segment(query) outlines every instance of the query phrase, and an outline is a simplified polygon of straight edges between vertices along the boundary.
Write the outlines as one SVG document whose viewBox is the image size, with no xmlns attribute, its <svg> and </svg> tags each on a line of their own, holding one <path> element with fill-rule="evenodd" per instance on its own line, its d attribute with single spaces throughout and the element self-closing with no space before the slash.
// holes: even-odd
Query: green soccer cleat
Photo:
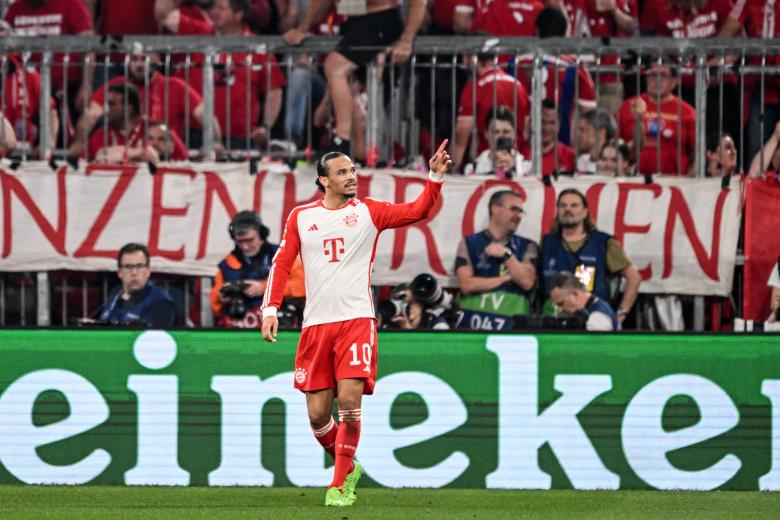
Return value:
<svg viewBox="0 0 780 520">
<path fill-rule="evenodd" d="M 352 506 L 356 501 L 356 494 L 346 491 L 344 487 L 332 487 L 327 490 L 325 498 L 325 506 L 345 507 Z"/>
<path fill-rule="evenodd" d="M 350 473 L 346 475 L 343 486 L 346 493 L 350 493 L 356 495 L 356 490 L 357 484 L 363 473 L 363 468 L 357 460 L 353 460 L 354 469 Z"/>
</svg>

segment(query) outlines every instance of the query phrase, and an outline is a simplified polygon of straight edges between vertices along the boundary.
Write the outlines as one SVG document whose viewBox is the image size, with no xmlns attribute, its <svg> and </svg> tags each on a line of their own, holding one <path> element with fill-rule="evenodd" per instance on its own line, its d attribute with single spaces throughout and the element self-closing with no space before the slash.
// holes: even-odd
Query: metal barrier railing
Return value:
<svg viewBox="0 0 780 520">
<path fill-rule="evenodd" d="M 464 83 L 457 76 L 474 70 L 474 60 L 461 60 L 461 55 L 489 54 L 497 62 L 507 57 L 517 62 L 525 56 L 530 81 L 531 171 L 538 172 L 542 163 L 541 116 L 546 76 L 551 70 L 545 58 L 570 54 L 577 58 L 564 68 L 588 69 L 593 79 L 597 106 L 601 101 L 601 87 L 610 75 L 617 74 L 624 84 L 640 88 L 644 68 L 663 56 L 683 78 L 676 91 L 679 98 L 686 97 L 696 106 L 694 163 L 696 176 L 706 176 L 706 129 L 736 132 L 724 124 L 724 119 L 744 121 L 746 98 L 733 99 L 732 93 L 746 94 L 745 81 L 757 84 L 750 89 L 759 100 L 758 111 L 764 116 L 763 92 L 772 87 L 766 82 L 780 72 L 780 67 L 775 66 L 773 56 L 780 55 L 780 40 L 631 38 L 610 40 L 459 37 L 418 37 L 410 63 L 400 67 L 378 62 L 368 69 L 365 82 L 369 107 L 360 141 L 365 141 L 364 157 L 392 160 L 393 143 L 401 144 L 408 161 L 418 156 L 421 128 L 426 127 L 434 141 L 447 136 L 455 153 L 457 96 Z M 240 76 L 251 89 L 261 88 L 250 79 L 255 72 L 265 72 L 263 90 L 268 94 L 274 70 L 291 78 L 301 55 L 313 69 L 314 57 L 334 49 L 336 38 L 310 38 L 298 47 L 290 47 L 279 37 L 223 37 L 217 38 L 146 36 L 119 38 L 71 36 L 54 39 L 31 37 L 7 37 L 0 40 L 4 90 L 10 56 L 19 56 L 22 69 L 31 66 L 31 53 L 40 53 L 40 99 L 48 99 L 52 89 L 52 72 L 61 68 L 65 88 L 58 113 L 51 113 L 47 103 L 38 103 L 38 128 L 49 129 L 55 115 L 61 128 L 67 126 L 74 84 L 67 85 L 68 75 L 92 62 L 101 66 L 97 74 L 105 82 L 112 72 L 127 80 L 134 67 L 129 61 L 134 50 L 161 54 L 159 63 L 146 54 L 140 71 L 147 106 L 156 68 L 163 77 L 177 76 L 189 84 L 194 80 L 201 86 L 202 110 L 196 121 L 190 91 L 183 89 L 185 112 L 176 116 L 168 110 L 173 92 L 170 81 L 164 83 L 165 110 L 161 116 L 170 128 L 179 116 L 186 126 L 184 139 L 188 148 L 200 148 L 204 158 L 214 158 L 216 137 L 232 137 L 243 124 L 240 138 L 223 140 L 229 151 L 238 144 L 238 158 L 270 153 L 293 158 L 308 158 L 307 152 L 293 153 L 291 146 L 277 151 L 261 149 L 249 138 L 252 129 L 269 137 L 273 120 L 237 122 L 236 106 L 244 105 L 244 118 L 255 109 L 247 87 L 244 100 L 215 118 L 216 102 L 231 105 L 234 89 L 220 87 L 220 81 L 234 81 Z M 288 99 L 288 110 L 306 102 L 306 136 L 298 136 L 302 149 L 309 151 L 318 147 L 310 135 L 314 116 L 312 83 L 306 85 L 305 99 Z M 38 151 L 46 159 L 54 151 L 63 155 L 70 144 L 66 137 L 55 143 L 51 132 L 38 131 Z M 477 150 L 479 120 L 470 131 L 472 159 Z M 85 142 L 87 129 L 80 127 L 75 139 Z M 755 140 L 763 142 L 767 132 L 762 124 Z M 250 61 L 252 54 L 266 56 L 264 64 Z M 738 128 L 735 137 L 742 147 L 744 128 Z M 604 56 L 617 56 L 616 63 L 601 63 Z M 191 130 L 199 127 L 201 137 L 191 140 Z M 72 52 L 83 53 L 78 62 L 70 62 Z M 518 67 L 509 67 L 512 78 L 518 80 Z M 719 121 L 707 122 L 708 113 L 719 115 Z M 382 83 L 390 82 L 386 103 Z M 285 141 L 295 141 L 288 125 Z M 101 112 L 108 113 L 108 101 L 104 99 Z M 27 159 L 28 151 L 23 148 L 21 159 Z M 575 97 L 579 96 L 579 82 L 575 84 Z M 86 96 L 81 102 L 88 107 L 90 101 Z M 571 144 L 578 146 L 576 131 Z M 441 81 L 448 81 L 448 88 L 442 89 Z M 271 56 L 283 56 L 277 64 Z"/>
</svg>

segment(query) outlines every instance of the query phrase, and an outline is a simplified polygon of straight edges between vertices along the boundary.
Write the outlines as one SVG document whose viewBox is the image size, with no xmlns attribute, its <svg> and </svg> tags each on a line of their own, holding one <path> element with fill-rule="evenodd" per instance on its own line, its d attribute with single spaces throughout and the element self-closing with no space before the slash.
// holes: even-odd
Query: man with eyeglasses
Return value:
<svg viewBox="0 0 780 520">
<path fill-rule="evenodd" d="M 103 306 L 98 323 L 114 325 L 137 325 L 158 329 L 174 326 L 175 312 L 173 300 L 166 292 L 149 280 L 151 272 L 149 254 L 147 247 L 137 243 L 128 243 L 121 248 L 118 255 L 118 275 L 122 285 L 114 291 Z M 93 319 L 83 318 L 81 323 L 94 323 Z"/>
<path fill-rule="evenodd" d="M 455 327 L 463 329 L 491 330 L 512 329 L 512 316 L 531 313 L 531 292 L 535 285 L 537 273 L 534 265 L 539 251 L 538 245 L 530 239 L 515 234 L 524 214 L 523 199 L 519 193 L 509 190 L 502 190 L 494 193 L 488 202 L 489 222 L 487 228 L 464 238 L 459 245 L 455 262 L 455 271 L 460 286 L 458 322 Z"/>
</svg>

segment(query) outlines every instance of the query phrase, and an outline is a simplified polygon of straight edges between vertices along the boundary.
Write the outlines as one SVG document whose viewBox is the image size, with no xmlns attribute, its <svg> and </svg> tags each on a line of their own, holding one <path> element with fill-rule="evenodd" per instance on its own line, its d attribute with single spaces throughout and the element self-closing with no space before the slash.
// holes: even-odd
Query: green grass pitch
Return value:
<svg viewBox="0 0 780 520">
<path fill-rule="evenodd" d="M 457 489 L 358 489 L 358 504 L 350 508 L 327 508 L 323 507 L 324 489 L 300 488 L 210 488 L 21 486 L 0 486 L 0 519 L 166 519 L 271 519 L 335 519 L 339 520 L 430 519 L 591 519 L 595 520 L 658 519 L 706 520 L 743 518 L 753 520 L 780 518 L 780 493 L 739 492 L 581 491 L 512 491 Z"/>
</svg>

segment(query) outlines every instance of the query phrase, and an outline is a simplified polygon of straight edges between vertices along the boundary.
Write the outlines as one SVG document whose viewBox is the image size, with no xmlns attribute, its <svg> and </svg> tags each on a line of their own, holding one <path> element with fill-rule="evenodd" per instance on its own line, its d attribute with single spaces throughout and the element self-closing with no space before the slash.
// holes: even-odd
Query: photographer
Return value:
<svg viewBox="0 0 780 520">
<path fill-rule="evenodd" d="M 589 331 L 614 331 L 621 330 L 621 325 L 617 315 L 608 303 L 589 292 L 576 275 L 570 272 L 562 271 L 552 277 L 550 296 L 558 311 L 575 316 L 582 316 L 585 320 L 585 329 Z"/>
<path fill-rule="evenodd" d="M 407 330 L 420 329 L 449 330 L 448 318 L 451 313 L 453 296 L 444 291 L 433 276 L 429 274 L 419 274 L 408 287 L 406 284 L 396 287 L 390 299 L 379 304 L 378 311 L 381 328 L 397 328 Z"/>
<path fill-rule="evenodd" d="M 167 293 L 153 284 L 149 279 L 151 273 L 148 249 L 142 244 L 128 243 L 119 250 L 118 257 L 118 276 L 121 281 L 121 287 L 114 291 L 103 306 L 98 320 L 83 318 L 79 321 L 81 325 L 97 324 L 104 325 L 144 326 L 150 328 L 164 328 L 173 326 L 176 314 L 172 299 Z"/>
<path fill-rule="evenodd" d="M 258 216 L 253 211 L 241 211 L 234 216 L 228 228 L 229 233 L 235 244 L 235 249 L 219 264 L 210 296 L 211 307 L 218 325 L 226 327 L 249 328 L 260 328 L 262 324 L 261 306 L 267 280 L 278 245 L 267 242 L 269 231 Z M 302 268 L 299 259 L 293 267 L 284 297 L 302 298 L 305 296 Z"/>
</svg>

